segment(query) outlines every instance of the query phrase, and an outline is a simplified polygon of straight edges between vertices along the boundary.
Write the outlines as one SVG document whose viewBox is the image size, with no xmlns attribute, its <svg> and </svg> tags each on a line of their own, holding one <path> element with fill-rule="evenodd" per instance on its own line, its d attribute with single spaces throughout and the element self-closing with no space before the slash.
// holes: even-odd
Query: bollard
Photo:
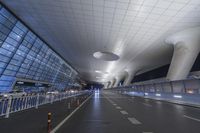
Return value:
<svg viewBox="0 0 200 133">
<path fill-rule="evenodd" d="M 52 126 L 51 123 L 52 122 L 51 119 L 51 113 L 49 111 L 48 115 L 47 128 L 47 133 L 50 133 L 51 131 Z"/>
</svg>

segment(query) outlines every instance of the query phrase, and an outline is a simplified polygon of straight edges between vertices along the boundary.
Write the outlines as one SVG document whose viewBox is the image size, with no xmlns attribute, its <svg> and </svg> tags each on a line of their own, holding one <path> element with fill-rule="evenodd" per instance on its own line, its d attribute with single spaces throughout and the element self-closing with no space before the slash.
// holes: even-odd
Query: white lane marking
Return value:
<svg viewBox="0 0 200 133">
<path fill-rule="evenodd" d="M 129 117 L 128 119 L 132 124 L 136 125 L 143 124 L 135 118 L 133 117 Z"/>
<path fill-rule="evenodd" d="M 123 110 L 124 111 L 120 111 L 123 115 L 127 115 L 129 113 L 127 112 Z"/>
<path fill-rule="evenodd" d="M 81 108 L 93 95 L 92 95 L 89 97 L 78 107 L 70 114 L 56 126 L 50 133 L 55 133 L 67 120 Z"/>
<path fill-rule="evenodd" d="M 147 103 L 141 103 L 144 105 L 150 107 L 151 107 L 153 106 Z"/>
<path fill-rule="evenodd" d="M 119 106 L 117 106 L 116 109 L 123 109 Z"/>
<path fill-rule="evenodd" d="M 115 106 L 117 106 L 117 104 L 112 104 Z"/>
<path fill-rule="evenodd" d="M 190 116 L 184 115 L 183 114 L 184 117 L 195 121 L 200 122 L 200 119 L 195 118 Z"/>
</svg>

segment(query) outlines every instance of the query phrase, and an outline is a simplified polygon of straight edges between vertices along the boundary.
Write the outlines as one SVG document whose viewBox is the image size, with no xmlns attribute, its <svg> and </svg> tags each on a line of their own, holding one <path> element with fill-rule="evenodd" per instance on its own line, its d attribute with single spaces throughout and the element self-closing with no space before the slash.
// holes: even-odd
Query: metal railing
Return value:
<svg viewBox="0 0 200 133">
<path fill-rule="evenodd" d="M 190 105 L 197 107 L 200 107 L 200 79 L 184 79 L 186 80 L 167 81 L 162 80 L 158 81 L 148 81 L 137 83 L 132 84 L 128 86 L 122 86 L 114 88 L 108 89 L 108 90 L 119 93 L 120 94 L 125 94 L 133 96 L 139 96 L 143 97 L 148 98 L 159 100 L 169 101 L 175 103 L 181 104 Z"/>
<path fill-rule="evenodd" d="M 12 113 L 20 111 L 31 108 L 35 107 L 36 109 L 40 106 L 46 104 L 51 103 L 51 104 L 56 101 L 60 101 L 68 98 L 77 96 L 88 93 L 87 91 L 77 91 L 79 92 L 68 93 L 64 92 L 56 94 L 39 94 L 31 96 L 13 97 L 6 98 L 0 99 L 0 116 L 5 116 L 5 118 L 8 118 L 10 113 Z"/>
<path fill-rule="evenodd" d="M 173 93 L 188 94 L 195 94 L 200 95 L 200 80 L 198 79 L 184 79 L 186 80 L 169 81 L 163 81 L 155 82 L 157 81 L 151 82 L 147 82 L 149 81 L 139 83 L 135 83 L 131 85 L 127 86 L 123 86 L 114 88 L 111 89 L 122 91 L 134 91 L 139 92 L 160 93 L 170 93 L 175 94 Z"/>
</svg>

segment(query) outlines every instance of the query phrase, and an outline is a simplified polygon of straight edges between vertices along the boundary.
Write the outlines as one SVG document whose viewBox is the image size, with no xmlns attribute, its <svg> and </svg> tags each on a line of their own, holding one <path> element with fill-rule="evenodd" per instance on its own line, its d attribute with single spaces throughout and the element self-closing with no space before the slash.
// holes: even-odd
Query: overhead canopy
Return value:
<svg viewBox="0 0 200 133">
<path fill-rule="evenodd" d="M 81 75 L 85 80 L 103 82 L 107 82 L 118 74 L 126 69 L 134 68 L 141 72 L 163 65 L 168 64 L 171 60 L 173 50 L 171 46 L 165 44 L 164 40 L 172 34 L 190 27 L 194 27 L 200 25 L 200 1 L 194 0 L 13 0 L 2 0 L 5 5 L 11 10 L 48 43 L 69 62 L 72 66 L 78 70 Z M 101 52 L 109 52 L 119 56 L 118 60 L 111 61 L 94 58 L 93 54 L 98 51 Z"/>
</svg>

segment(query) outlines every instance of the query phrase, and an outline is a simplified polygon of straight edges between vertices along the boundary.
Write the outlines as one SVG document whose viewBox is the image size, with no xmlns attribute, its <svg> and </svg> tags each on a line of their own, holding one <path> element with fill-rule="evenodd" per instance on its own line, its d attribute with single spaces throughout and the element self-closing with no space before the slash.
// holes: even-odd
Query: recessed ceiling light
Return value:
<svg viewBox="0 0 200 133">
<path fill-rule="evenodd" d="M 104 74 L 108 74 L 108 72 L 104 72 L 99 70 L 95 70 L 96 73 Z"/>
<path fill-rule="evenodd" d="M 119 59 L 119 56 L 111 52 L 105 52 L 97 51 L 99 52 L 95 52 L 93 55 L 95 58 L 106 61 L 114 61 Z"/>
</svg>

